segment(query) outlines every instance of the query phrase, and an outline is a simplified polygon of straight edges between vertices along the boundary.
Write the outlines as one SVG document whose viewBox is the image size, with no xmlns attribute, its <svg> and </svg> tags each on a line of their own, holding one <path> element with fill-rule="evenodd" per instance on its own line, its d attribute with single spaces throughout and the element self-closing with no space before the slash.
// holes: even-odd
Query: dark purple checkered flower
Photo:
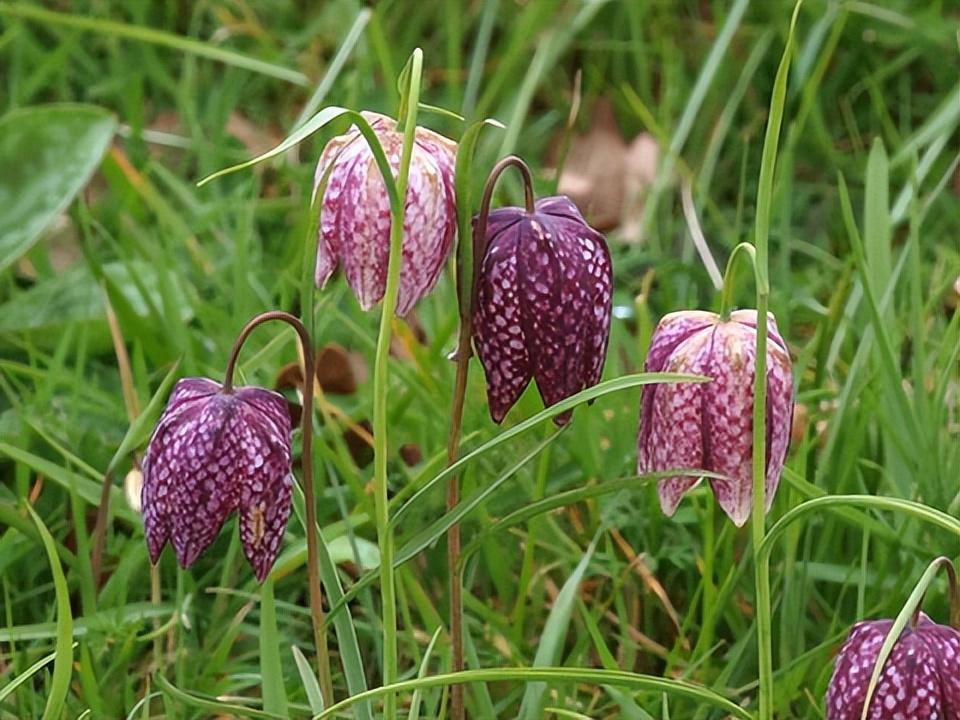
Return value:
<svg viewBox="0 0 960 720">
<path fill-rule="evenodd" d="M 756 311 L 735 311 L 725 323 L 716 314 L 700 311 L 676 312 L 664 317 L 655 331 L 645 363 L 645 371 L 699 374 L 714 379 L 708 383 L 669 383 L 645 386 L 642 394 L 638 450 L 638 468 L 641 473 L 683 468 L 697 468 L 728 476 L 730 480 L 710 480 L 719 505 L 738 527 L 743 525 L 750 516 L 752 504 L 752 420 L 754 369 L 756 349 Z M 789 443 L 793 405 L 793 392 L 790 355 L 771 314 L 768 321 L 766 432 L 766 509 L 770 507 L 779 481 Z M 697 477 L 680 475 L 663 479 L 657 484 L 660 503 L 665 514 L 673 515 L 683 495 L 698 483 Z"/>
<path fill-rule="evenodd" d="M 389 201 L 383 180 L 370 148 L 355 126 L 347 134 L 331 139 L 320 156 L 315 175 L 315 190 L 332 164 L 327 187 L 323 197 L 315 276 L 317 287 L 324 287 L 339 262 L 343 264 L 347 280 L 365 311 L 381 300 L 385 291 L 391 219 Z M 396 313 L 405 316 L 436 284 L 451 248 L 456 228 L 454 177 L 456 143 L 442 136 L 418 126 L 412 151 L 404 213 L 403 253 Z M 371 124 L 395 173 L 399 167 L 403 138 L 392 119 L 373 113 L 363 113 L 364 118 Z"/>
<path fill-rule="evenodd" d="M 905 628 L 887 659 L 872 698 L 867 716 L 868 720 L 960 720 L 960 632 L 950 627 L 934 623 L 922 613 L 916 626 Z M 870 680 L 882 645 L 893 624 L 892 619 L 856 623 L 839 654 L 826 696 L 827 720 L 860 720 Z"/>
<path fill-rule="evenodd" d="M 612 304 L 612 265 L 604 237 L 585 222 L 575 205 L 566 197 L 552 197 L 538 200 L 532 213 L 517 207 L 500 208 L 489 213 L 485 241 L 486 250 L 479 268 L 473 330 L 474 343 L 486 374 L 490 414 L 499 424 L 533 378 L 545 404 L 550 406 L 600 381 L 609 335 Z M 563 425 L 569 418 L 570 412 L 557 416 L 556 422 Z"/>
<path fill-rule="evenodd" d="M 291 473 L 290 420 L 285 399 L 277 393 L 257 387 L 239 387 L 225 393 L 219 384 L 206 378 L 185 378 L 178 382 L 149 443 L 143 466 L 142 508 L 147 544 L 152 562 L 156 563 L 166 542 L 170 539 L 181 567 L 189 567 L 213 542 L 227 518 L 236 509 L 239 513 L 239 529 L 244 551 L 259 581 L 265 579 L 276 558 L 291 509 L 292 477 Z"/>
</svg>

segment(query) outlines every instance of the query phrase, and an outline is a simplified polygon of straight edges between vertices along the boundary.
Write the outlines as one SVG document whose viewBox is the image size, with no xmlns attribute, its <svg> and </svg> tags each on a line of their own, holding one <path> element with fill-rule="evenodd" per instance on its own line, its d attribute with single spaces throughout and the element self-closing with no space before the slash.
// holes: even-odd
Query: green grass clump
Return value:
<svg viewBox="0 0 960 720">
<path fill-rule="evenodd" d="M 708 491 L 695 490 L 671 520 L 660 515 L 653 482 L 635 479 L 638 381 L 652 324 L 668 311 L 718 307 L 720 300 L 690 238 L 696 221 L 721 267 L 738 243 L 769 235 L 769 304 L 792 351 L 798 400 L 792 448 L 759 555 L 769 563 L 775 718 L 818 718 L 839 642 L 859 618 L 896 617 L 934 557 L 960 558 L 960 289 L 960 86 L 956 75 L 960 14 L 951 3 L 806 1 L 799 12 L 774 175 L 761 174 L 769 109 L 794 2 L 540 1 L 357 2 L 37 3 L 0 1 L 0 160 L 0 234 L 0 718 L 269 716 L 266 706 L 303 718 L 320 711 L 307 598 L 303 523 L 291 521 L 277 570 L 265 595 L 244 563 L 233 521 L 192 569 L 181 572 L 168 552 L 151 575 L 139 515 L 123 493 L 175 376 L 221 376 L 234 336 L 250 315 L 275 308 L 306 316 L 319 345 L 338 343 L 360 369 L 355 392 L 320 397 L 315 458 L 336 700 L 371 689 L 341 716 L 369 717 L 382 711 L 381 622 L 373 463 L 362 439 L 373 416 L 378 313 L 362 314 L 341 277 L 303 308 L 304 273 L 311 273 L 315 225 L 310 206 L 314 161 L 324 141 L 348 125 L 342 119 L 270 162 L 197 188 L 199 178 L 268 150 L 324 105 L 397 113 L 397 76 L 415 47 L 425 50 L 421 102 L 506 125 L 482 130 L 474 160 L 475 192 L 495 160 L 514 151 L 530 162 L 539 193 L 557 190 L 556 164 L 607 103 L 624 142 L 648 132 L 660 147 L 660 161 L 635 223 L 609 232 L 615 271 L 615 312 L 603 394 L 557 436 L 547 422 L 522 424 L 541 410 L 535 391 L 527 392 L 500 430 L 488 420 L 481 372 L 474 366 L 467 389 L 463 455 L 513 431 L 462 468 L 463 514 L 444 516 L 443 471 L 458 317 L 452 267 L 408 323 L 395 322 L 386 413 L 390 515 L 397 549 L 399 716 L 439 717 L 449 708 L 445 531 L 455 519 L 463 521 L 468 714 L 472 717 L 716 718 L 757 712 L 758 628 L 751 535 L 723 519 Z M 238 380 L 272 387 L 281 368 L 298 359 L 292 333 L 252 335 L 237 370 Z M 101 581 L 95 577 L 95 524 L 104 474 L 113 482 Z M 282 688 L 262 689 L 264 628 L 275 637 Z M 459 138 L 463 122 L 422 106 L 418 122 Z M 924 608 L 941 623 L 948 619 L 948 593 L 934 581 Z M 520 202 L 519 186 L 504 181 L 496 203 Z M 733 302 L 754 307 L 754 287 L 736 286 Z"/>
</svg>

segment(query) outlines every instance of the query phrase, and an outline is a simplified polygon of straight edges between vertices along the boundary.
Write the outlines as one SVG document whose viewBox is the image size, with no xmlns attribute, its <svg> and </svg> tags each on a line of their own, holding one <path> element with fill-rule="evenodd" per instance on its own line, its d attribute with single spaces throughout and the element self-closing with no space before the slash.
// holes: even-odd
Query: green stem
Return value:
<svg viewBox="0 0 960 720">
<path fill-rule="evenodd" d="M 753 415 L 752 495 L 751 530 L 755 571 L 757 640 L 758 646 L 759 720 L 773 720 L 772 620 L 769 564 L 763 559 L 761 550 L 765 535 L 766 418 L 769 276 L 769 233 L 777 152 L 783 118 L 796 23 L 802 0 L 797 0 L 790 23 L 788 37 L 775 79 L 771 100 L 769 117 L 765 134 L 758 184 L 756 219 L 754 268 L 756 284 L 756 342 Z"/>
<path fill-rule="evenodd" d="M 743 242 L 735 246 L 730 256 L 725 270 L 721 295 L 720 319 L 725 322 L 729 319 L 732 308 L 733 290 L 735 286 L 736 272 L 736 262 L 741 253 L 747 253 L 753 267 L 757 267 L 757 251 L 753 245 L 747 242 Z"/>
<path fill-rule="evenodd" d="M 753 486 L 751 520 L 751 532 L 755 566 L 756 610 L 759 674 L 759 716 L 761 720 L 770 720 L 772 716 L 773 689 L 772 648 L 772 614 L 770 596 L 769 564 L 761 561 L 760 550 L 765 536 L 766 412 L 767 309 L 768 301 L 767 293 L 757 289 L 757 333 L 755 365 L 753 420 Z"/>
<path fill-rule="evenodd" d="M 389 350 L 398 294 L 402 255 L 405 203 L 410 164 L 415 136 L 422 66 L 422 51 L 418 48 L 413 51 L 410 61 L 409 85 L 405 103 L 406 115 L 403 119 L 403 144 L 396 182 L 397 194 L 400 200 L 392 210 L 388 267 L 374 366 L 374 387 L 373 410 L 375 521 L 379 546 L 383 629 L 383 685 L 389 685 L 397 681 L 397 617 L 395 580 L 393 568 L 394 541 L 389 522 L 387 463 L 387 414 Z M 387 693 L 384 700 L 384 716 L 390 720 L 396 716 L 396 695 Z"/>
</svg>

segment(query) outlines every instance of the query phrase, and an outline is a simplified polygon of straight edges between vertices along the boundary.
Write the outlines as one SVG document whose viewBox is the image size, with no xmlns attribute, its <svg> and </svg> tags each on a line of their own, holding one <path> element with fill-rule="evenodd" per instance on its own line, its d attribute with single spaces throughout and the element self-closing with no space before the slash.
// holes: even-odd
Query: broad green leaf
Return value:
<svg viewBox="0 0 960 720">
<path fill-rule="evenodd" d="M 4 270 L 26 253 L 41 236 L 44 230 L 66 209 L 77 194 L 86 184 L 99 164 L 116 129 L 116 119 L 107 111 L 93 106 L 64 104 L 24 108 L 13 111 L 0 118 L 0 271 Z"/>
</svg>

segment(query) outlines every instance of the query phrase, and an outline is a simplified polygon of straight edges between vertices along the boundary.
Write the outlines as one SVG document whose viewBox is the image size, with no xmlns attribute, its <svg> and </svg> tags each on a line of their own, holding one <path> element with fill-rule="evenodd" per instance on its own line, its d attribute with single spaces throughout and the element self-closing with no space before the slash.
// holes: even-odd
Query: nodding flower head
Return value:
<svg viewBox="0 0 960 720">
<path fill-rule="evenodd" d="M 151 560 L 155 563 L 169 538 L 181 567 L 189 567 L 212 543 L 232 511 L 239 512 L 239 529 L 244 551 L 258 579 L 263 582 L 275 562 L 291 508 L 291 425 L 285 398 L 274 392 L 256 387 L 238 387 L 226 393 L 218 383 L 205 378 L 188 378 L 178 381 L 149 443 L 143 466 L 142 507 L 146 538 Z"/>
<path fill-rule="evenodd" d="M 936 624 L 921 612 L 917 626 L 904 628 L 886 661 L 874 691 L 866 717 L 870 720 L 957 720 L 960 716 L 960 631 L 948 626 Z M 870 680 L 882 645 L 893 624 L 892 620 L 863 621 L 855 625 L 838 655 L 826 697 L 827 720 L 860 720 Z"/>
<path fill-rule="evenodd" d="M 500 208 L 489 213 L 477 280 L 473 332 L 474 344 L 486 374 L 490 412 L 494 421 L 500 423 L 533 377 L 545 405 L 550 406 L 600 381 L 608 342 L 612 305 L 612 264 L 604 237 L 585 222 L 575 205 L 567 197 L 551 197 L 538 200 L 530 210 L 517 207 Z M 571 413 L 565 412 L 554 419 L 559 425 L 567 422 Z"/>
<path fill-rule="evenodd" d="M 695 311 L 671 313 L 661 320 L 652 338 L 644 371 L 698 374 L 713 379 L 707 383 L 666 383 L 646 386 L 642 393 L 638 449 L 638 468 L 641 473 L 693 467 L 729 477 L 710 481 L 720 506 L 738 527 L 749 519 L 752 506 L 752 419 L 754 373 L 756 350 L 756 312 L 751 310 L 734 311 L 727 322 L 714 313 Z M 789 443 L 793 404 L 793 392 L 790 356 L 773 317 L 769 314 L 767 354 L 766 447 L 766 510 L 770 507 L 779 481 Z M 659 480 L 658 491 L 661 507 L 666 514 L 673 515 L 683 495 L 698 483 L 697 477 L 679 475 Z"/>
<path fill-rule="evenodd" d="M 391 215 L 386 187 L 371 150 L 358 129 L 354 127 L 346 134 L 332 139 L 322 152 L 315 173 L 315 191 L 329 169 L 329 179 L 322 201 L 315 279 L 318 287 L 324 287 L 339 262 L 343 264 L 347 280 L 363 309 L 367 310 L 382 299 L 385 289 L 389 254 Z M 403 250 L 396 313 L 403 317 L 435 286 L 451 248 L 456 228 L 454 173 L 456 146 L 454 142 L 432 131 L 417 127 L 413 145 L 404 210 Z M 366 111 L 363 116 L 371 125 L 394 172 L 398 172 L 404 133 L 396 131 L 393 119 Z"/>
</svg>

